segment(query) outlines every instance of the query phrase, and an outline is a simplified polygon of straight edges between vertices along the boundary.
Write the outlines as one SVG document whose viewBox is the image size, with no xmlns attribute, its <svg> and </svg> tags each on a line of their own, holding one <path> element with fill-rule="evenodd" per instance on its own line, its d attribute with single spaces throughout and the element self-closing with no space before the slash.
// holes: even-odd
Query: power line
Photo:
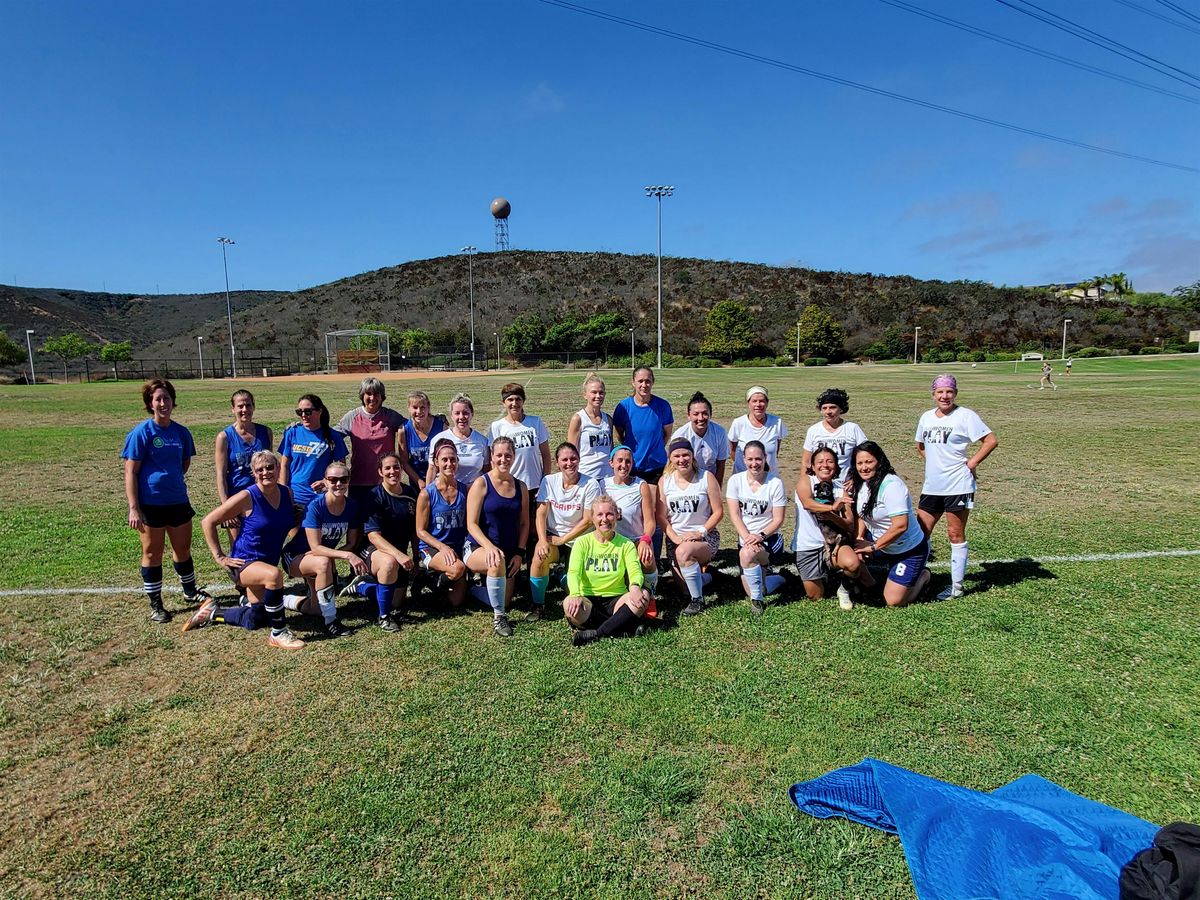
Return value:
<svg viewBox="0 0 1200 900">
<path fill-rule="evenodd" d="M 1114 2 L 1143 13 L 1154 18 L 1188 31 L 1200 36 L 1200 28 L 1196 28 L 1165 15 L 1157 11 L 1143 6 L 1130 0 L 1114 0 Z"/>
<path fill-rule="evenodd" d="M 1173 11 L 1200 24 L 1200 16 L 1198 16 L 1188 10 L 1169 0 L 1157 0 L 1160 4 Z"/>
<path fill-rule="evenodd" d="M 1008 38 L 900 0 L 879 0 L 879 2 L 1014 48 L 1065 65 L 1124 83 L 1195 104 L 1200 104 L 1200 98 L 1183 94 L 1166 88 L 1108 71 L 1104 69 L 1070 59 L 1016 40 Z"/>
<path fill-rule="evenodd" d="M 996 0 L 996 2 L 1074 36 L 1089 43 L 1158 72 L 1191 87 L 1200 86 L 1200 77 L 1143 53 L 1046 10 L 1027 0 L 1017 0 L 1025 5 L 1040 11 L 1043 15 L 1021 8 L 1006 0 Z M 1189 81 L 1165 71 L 1163 67 L 1184 75 Z M 1118 47 L 1128 51 L 1135 56 L 1120 51 Z"/>
<path fill-rule="evenodd" d="M 1090 144 L 957 109 L 789 63 L 601 11 L 562 0 L 537 0 L 542 3 L 696 46 L 880 96 L 1029 136 L 1112 156 L 1200 175 L 1200 168 L 1133 154 L 1097 145 Z"/>
</svg>

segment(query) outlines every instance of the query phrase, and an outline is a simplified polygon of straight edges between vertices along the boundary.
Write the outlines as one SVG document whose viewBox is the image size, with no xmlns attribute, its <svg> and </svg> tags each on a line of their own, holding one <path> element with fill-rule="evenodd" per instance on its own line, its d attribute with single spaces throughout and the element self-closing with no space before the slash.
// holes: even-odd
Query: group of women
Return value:
<svg viewBox="0 0 1200 900">
<path fill-rule="evenodd" d="M 831 388 L 816 399 L 821 418 L 805 434 L 802 471 L 789 493 L 777 462 L 789 428 L 769 410 L 768 391 L 757 384 L 746 392 L 747 411 L 726 429 L 712 420 L 712 403 L 699 391 L 688 400 L 687 422 L 676 429 L 671 404 L 654 394 L 654 372 L 643 366 L 633 374 L 631 395 L 605 413 L 605 383 L 593 372 L 583 383 L 584 406 L 570 418 L 566 440 L 550 452 L 550 431 L 541 418 L 526 412 L 524 386 L 509 382 L 500 391 L 504 413 L 484 434 L 474 428 L 474 403 L 465 393 L 453 396 L 446 419 L 433 415 L 425 392 L 409 393 L 407 416 L 385 406 L 386 388 L 376 377 L 362 380 L 359 406 L 331 427 L 329 411 L 316 394 L 304 393 L 274 453 L 272 430 L 254 421 L 254 397 L 243 389 L 231 397 L 233 422 L 216 436 L 214 459 L 218 506 L 201 520 L 205 543 L 240 591 L 239 605 L 225 609 L 197 586 L 191 557 L 192 511 L 183 479 L 196 449 L 189 431 L 173 419 L 176 393 L 169 381 L 153 380 L 142 389 L 149 418 L 128 434 L 123 453 L 130 525 L 142 535 L 142 579 L 155 622 L 169 620 L 162 602 L 162 557 L 167 537 L 187 600 L 200 603 L 183 630 L 220 622 L 250 629 L 270 625 L 269 645 L 290 650 L 304 646 L 285 623 L 285 609 L 320 616 L 327 638 L 346 633 L 337 616 L 338 562 L 351 577 L 341 592 L 373 601 L 379 627 L 393 632 L 408 588 L 421 576 L 455 608 L 473 596 L 492 611 L 496 635 L 514 634 L 508 615 L 520 575 L 527 572 L 531 604 L 525 621 L 541 618 L 557 564 L 565 563 L 565 613 L 579 643 L 635 631 L 644 617 L 657 615 L 657 585 L 663 542 L 671 576 L 686 600 L 683 615 L 703 612 L 707 567 L 720 547 L 718 526 L 726 515 L 736 536 L 741 581 L 752 612 L 759 616 L 785 580 L 776 569 L 793 560 L 806 597 L 820 599 L 834 586 L 843 609 L 879 585 L 886 605 L 903 606 L 920 596 L 928 584 L 929 534 L 944 514 L 951 546 L 951 583 L 939 597 L 961 597 L 967 559 L 966 522 L 974 500 L 975 470 L 996 446 L 996 437 L 974 412 L 958 405 L 955 378 L 942 374 L 931 385 L 936 406 L 920 417 L 915 447 L 925 462 L 925 484 L 917 508 L 883 449 L 845 416 L 850 408 L 846 392 Z M 790 558 L 784 551 L 788 505 L 796 510 Z M 304 581 L 302 593 L 284 596 L 284 574 Z"/>
</svg>

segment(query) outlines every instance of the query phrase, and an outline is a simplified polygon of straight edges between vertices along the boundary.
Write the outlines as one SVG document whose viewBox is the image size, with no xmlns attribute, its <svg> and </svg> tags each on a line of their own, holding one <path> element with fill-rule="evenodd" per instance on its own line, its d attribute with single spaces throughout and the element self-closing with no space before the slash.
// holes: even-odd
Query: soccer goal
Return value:
<svg viewBox="0 0 1200 900">
<path fill-rule="evenodd" d="M 1019 360 L 1014 360 L 1014 374 L 1018 373 L 1018 368 L 1019 362 L 1035 361 L 1042 362 L 1045 358 L 1044 354 L 1040 352 L 1023 352 Z"/>
<path fill-rule="evenodd" d="M 390 342 L 388 333 L 383 331 L 360 329 L 329 331 L 325 334 L 327 364 L 327 372 L 332 373 L 361 373 L 390 372 Z"/>
</svg>

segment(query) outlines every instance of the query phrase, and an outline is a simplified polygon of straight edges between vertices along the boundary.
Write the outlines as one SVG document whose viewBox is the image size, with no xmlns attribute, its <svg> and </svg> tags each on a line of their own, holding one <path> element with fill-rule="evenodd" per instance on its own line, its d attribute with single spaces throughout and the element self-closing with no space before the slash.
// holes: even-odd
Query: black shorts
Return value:
<svg viewBox="0 0 1200 900">
<path fill-rule="evenodd" d="M 956 495 L 937 495 L 921 494 L 919 501 L 919 509 L 937 515 L 947 512 L 957 512 L 968 511 L 974 507 L 974 492 Z"/>
<path fill-rule="evenodd" d="M 143 504 L 141 508 L 145 526 L 153 528 L 173 528 L 185 524 L 194 518 L 196 510 L 187 502 L 178 504 L 152 505 Z"/>
<path fill-rule="evenodd" d="M 381 552 L 372 544 L 366 543 L 357 551 L 357 555 L 366 563 L 370 573 L 372 562 L 372 558 L 377 552 Z M 410 573 L 400 566 L 395 586 L 401 586 L 406 585 L 410 577 Z M 416 561 L 417 557 L 411 557 Z"/>
<path fill-rule="evenodd" d="M 652 486 L 657 488 L 659 482 L 664 472 L 665 467 L 659 467 L 654 469 L 648 470 L 633 469 L 631 474 L 642 479 Z"/>
<path fill-rule="evenodd" d="M 591 602 L 591 611 L 588 618 L 582 627 L 586 629 L 596 629 L 611 617 L 615 611 L 616 606 L 621 597 L 587 596 L 583 598 Z"/>
</svg>

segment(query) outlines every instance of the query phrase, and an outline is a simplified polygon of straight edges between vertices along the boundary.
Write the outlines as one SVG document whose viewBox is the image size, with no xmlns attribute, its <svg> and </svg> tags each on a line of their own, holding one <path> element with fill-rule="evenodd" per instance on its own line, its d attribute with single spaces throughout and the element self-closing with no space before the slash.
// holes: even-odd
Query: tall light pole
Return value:
<svg viewBox="0 0 1200 900">
<path fill-rule="evenodd" d="M 235 347 L 232 320 L 228 273 L 226 250 L 227 246 L 235 244 L 233 240 L 226 237 L 218 237 L 218 241 L 221 245 L 225 277 L 225 292 L 227 307 L 227 314 L 231 355 L 231 375 L 236 379 L 236 351 Z"/>
<path fill-rule="evenodd" d="M 1065 318 L 1063 324 L 1062 351 L 1061 359 L 1065 360 L 1066 358 L 1065 352 L 1067 333 L 1067 327 L 1073 320 L 1069 318 Z"/>
<path fill-rule="evenodd" d="M 666 185 L 653 185 L 644 187 L 646 196 L 657 198 L 658 241 L 657 262 L 657 368 L 662 369 L 662 347 L 663 339 L 662 316 L 662 282 L 661 267 L 662 257 L 661 222 L 662 198 L 672 196 L 674 192 L 674 186 Z"/>
<path fill-rule="evenodd" d="M 35 331 L 31 329 L 26 329 L 25 333 L 26 335 L 27 345 L 30 367 L 30 380 L 31 384 L 36 384 L 36 377 L 34 369 L 34 363 L 31 344 L 31 336 Z"/>
<path fill-rule="evenodd" d="M 498 332 L 494 332 L 494 336 L 496 341 L 496 368 L 498 369 L 501 367 L 500 362 L 500 336 Z"/>
<path fill-rule="evenodd" d="M 631 369 L 636 369 L 635 337 L 635 328 L 630 328 L 631 342 Z"/>
<path fill-rule="evenodd" d="M 914 358 L 913 365 L 917 364 L 918 360 L 918 346 L 919 332 L 922 330 L 920 326 L 916 326 L 914 332 Z"/>
<path fill-rule="evenodd" d="M 462 248 L 461 252 L 467 254 L 468 258 L 469 278 L 470 329 L 470 344 L 472 363 L 472 370 L 476 369 L 475 348 L 475 335 L 473 305 L 473 256 L 476 251 L 476 247 L 469 245 Z"/>
<path fill-rule="evenodd" d="M 796 366 L 800 367 L 800 322 L 798 320 L 796 326 Z"/>
<path fill-rule="evenodd" d="M 204 379 L 203 359 L 202 348 L 203 336 L 197 336 L 199 361 L 200 380 Z"/>
</svg>

